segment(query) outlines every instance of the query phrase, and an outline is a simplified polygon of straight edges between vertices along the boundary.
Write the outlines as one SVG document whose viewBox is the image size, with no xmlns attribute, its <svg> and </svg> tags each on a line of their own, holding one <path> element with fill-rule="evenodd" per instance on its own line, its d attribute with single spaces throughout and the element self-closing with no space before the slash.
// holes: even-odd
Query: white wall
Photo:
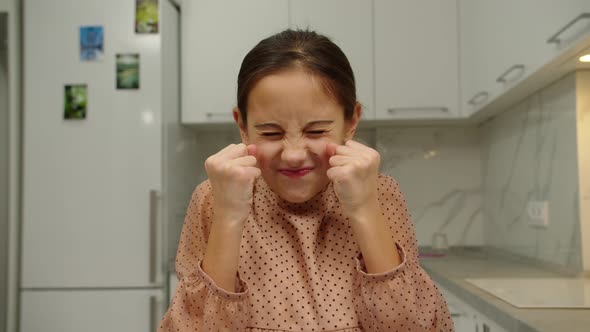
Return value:
<svg viewBox="0 0 590 332">
<path fill-rule="evenodd" d="M 18 250 L 19 246 L 18 239 L 19 202 L 18 204 L 20 173 L 19 159 L 20 149 L 20 92 L 19 88 L 20 80 L 20 48 L 20 34 L 19 30 L 20 22 L 20 0 L 0 0 L 0 12 L 8 13 L 8 50 L 6 54 L 8 58 L 8 96 L 0 99 L 8 102 L 8 161 L 8 228 L 5 234 L 8 239 L 8 258 L 6 310 L 6 320 L 0 315 L 0 332 L 6 327 L 6 331 L 16 332 L 18 300 Z M 3 312 L 6 308 L 0 308 Z"/>
</svg>

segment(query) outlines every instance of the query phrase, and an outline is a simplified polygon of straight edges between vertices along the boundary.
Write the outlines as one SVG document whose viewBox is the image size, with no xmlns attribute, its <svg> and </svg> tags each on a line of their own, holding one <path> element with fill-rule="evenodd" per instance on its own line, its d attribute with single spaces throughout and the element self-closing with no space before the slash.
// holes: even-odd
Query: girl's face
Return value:
<svg viewBox="0 0 590 332">
<path fill-rule="evenodd" d="M 330 181 L 326 174 L 329 167 L 329 156 L 326 151 L 327 142 L 332 142 L 340 145 L 353 137 L 360 115 L 361 107 L 357 103 L 352 120 L 345 120 L 343 107 L 339 105 L 336 99 L 325 91 L 319 78 L 300 70 L 291 70 L 263 77 L 251 90 L 248 99 L 248 109 L 247 128 L 243 123 L 238 110 L 234 108 L 234 117 L 239 126 L 242 142 L 246 144 L 255 144 L 257 148 L 257 162 L 263 177 L 271 189 L 285 200 L 294 203 L 305 202 L 326 188 Z"/>
</svg>

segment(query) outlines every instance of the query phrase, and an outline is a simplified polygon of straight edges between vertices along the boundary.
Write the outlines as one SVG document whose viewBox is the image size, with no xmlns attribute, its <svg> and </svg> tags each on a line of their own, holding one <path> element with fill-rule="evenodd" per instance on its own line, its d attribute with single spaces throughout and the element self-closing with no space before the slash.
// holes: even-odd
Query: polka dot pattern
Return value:
<svg viewBox="0 0 590 332">
<path fill-rule="evenodd" d="M 209 181 L 204 181 L 193 193 L 181 235 L 176 261 L 176 266 L 179 283 L 176 293 L 160 327 L 159 332 L 198 331 L 356 331 L 454 331 L 453 325 L 445 301 L 430 278 L 419 265 L 415 232 L 403 197 L 395 180 L 381 174 L 378 180 L 381 206 L 403 262 L 390 271 L 378 274 L 367 274 L 361 253 L 347 218 L 343 214 L 331 184 L 326 190 L 304 203 L 289 203 L 273 193 L 261 177 L 256 183 L 252 212 L 245 224 L 240 251 L 240 260 L 236 282 L 237 293 L 231 293 L 217 287 L 200 267 L 209 232 L 212 210 L 212 195 Z"/>
</svg>

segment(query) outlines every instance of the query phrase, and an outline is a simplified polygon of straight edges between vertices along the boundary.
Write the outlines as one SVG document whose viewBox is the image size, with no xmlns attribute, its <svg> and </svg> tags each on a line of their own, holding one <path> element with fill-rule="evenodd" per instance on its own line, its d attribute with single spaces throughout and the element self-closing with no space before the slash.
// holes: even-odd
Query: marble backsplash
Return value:
<svg viewBox="0 0 590 332">
<path fill-rule="evenodd" d="M 484 245 L 481 181 L 480 135 L 475 127 L 393 127 L 393 128 L 376 128 L 376 147 L 382 158 L 381 168 L 383 173 L 393 176 L 397 180 L 406 199 L 409 210 L 416 228 L 418 242 L 420 246 L 432 246 L 434 234 L 443 234 L 447 239 L 449 246 L 479 246 Z"/>
<path fill-rule="evenodd" d="M 481 166 L 479 134 L 476 128 L 453 127 L 437 128 L 426 127 L 422 128 L 392 127 L 394 128 L 360 129 L 354 139 L 379 150 L 382 159 L 381 172 L 394 177 L 399 183 L 404 194 L 415 225 L 419 244 L 429 246 L 435 233 L 441 233 L 446 236 L 449 245 L 483 245 L 483 223 L 481 207 Z M 195 155 L 191 158 L 194 163 L 191 171 L 198 175 L 192 177 L 195 184 L 191 188 L 207 178 L 203 165 L 206 158 L 232 143 L 241 142 L 236 128 L 230 127 L 217 130 L 196 130 L 191 149 Z M 186 199 L 177 204 L 176 217 L 169 224 L 169 232 L 173 247 L 169 252 L 172 258 L 184 218 L 184 213 L 190 197 L 189 187 L 183 186 L 187 188 Z"/>
<path fill-rule="evenodd" d="M 581 255 L 579 213 L 576 132 L 576 81 L 573 73 L 535 94 L 482 126 L 483 203 L 485 243 L 497 249 L 574 271 L 581 270 Z M 549 214 L 549 224 L 546 228 L 529 225 L 528 204 L 532 201 L 547 201 Z"/>
</svg>

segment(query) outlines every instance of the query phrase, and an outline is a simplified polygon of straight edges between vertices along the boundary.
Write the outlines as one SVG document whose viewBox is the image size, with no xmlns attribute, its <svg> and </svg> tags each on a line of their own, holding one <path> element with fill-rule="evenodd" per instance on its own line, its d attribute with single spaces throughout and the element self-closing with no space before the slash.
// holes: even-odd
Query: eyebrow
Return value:
<svg viewBox="0 0 590 332">
<path fill-rule="evenodd" d="M 278 129 L 282 129 L 281 126 L 275 123 L 260 123 L 262 124 L 258 124 L 254 125 L 255 128 L 260 129 L 268 129 L 273 128 Z M 313 121 L 306 124 L 305 128 L 308 128 L 315 125 L 319 125 L 326 124 L 326 125 L 334 123 L 334 121 L 332 120 L 320 120 L 316 121 Z"/>
</svg>

